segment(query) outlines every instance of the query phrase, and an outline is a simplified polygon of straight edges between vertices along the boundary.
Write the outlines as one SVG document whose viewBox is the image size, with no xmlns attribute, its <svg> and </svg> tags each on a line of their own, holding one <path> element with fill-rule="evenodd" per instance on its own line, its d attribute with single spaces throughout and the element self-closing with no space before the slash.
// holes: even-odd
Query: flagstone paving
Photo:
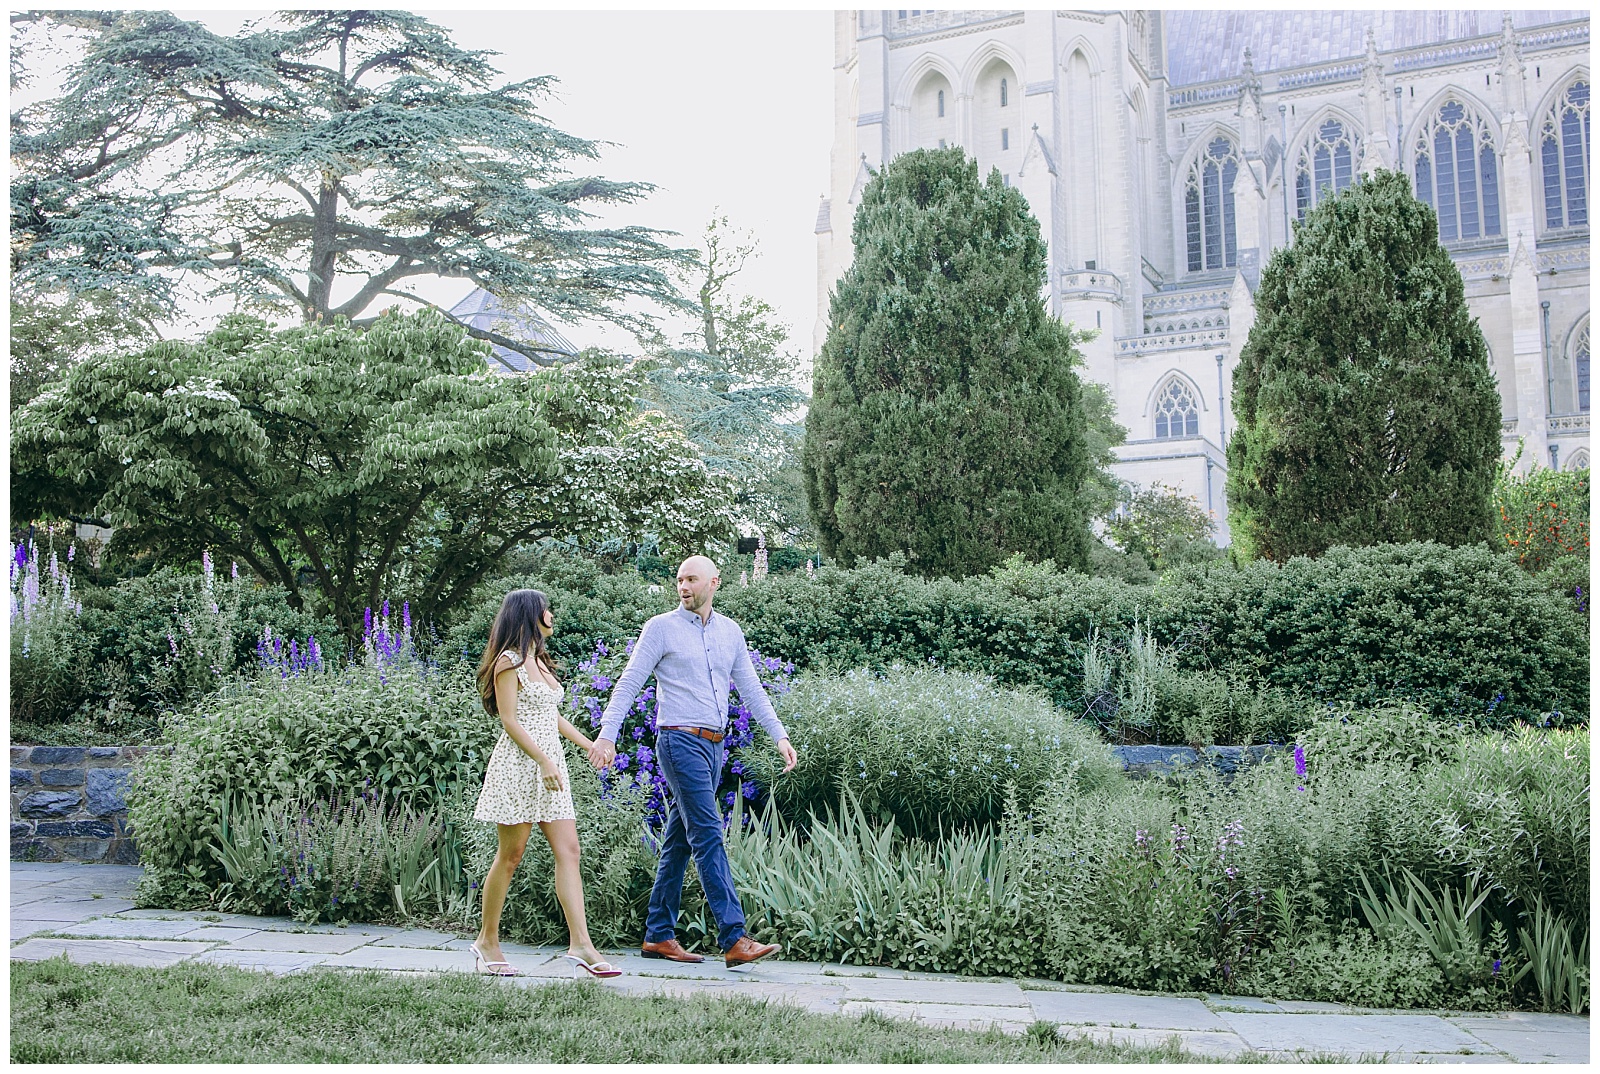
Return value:
<svg viewBox="0 0 1600 1074">
<path fill-rule="evenodd" d="M 1254 1054 L 1282 1060 L 1320 1056 L 1411 1062 L 1482 1063 L 1588 1063 L 1589 1017 L 1519 1012 L 1501 1014 L 1366 1010 L 1335 1004 L 1220 995 L 1190 996 L 1144 995 L 1036 980 L 977 978 L 868 967 L 777 961 L 729 970 L 716 960 L 690 965 L 642 958 L 632 951 L 607 954 L 628 972 L 602 985 L 633 995 L 743 995 L 824 1013 L 859 1015 L 869 1010 L 934 1026 L 1022 1031 L 1037 1020 L 1055 1023 L 1062 1034 L 1154 1046 L 1176 1037 L 1184 1051 L 1222 1059 Z M 11 862 L 11 959 L 34 960 L 63 956 L 73 961 L 162 967 L 192 960 L 272 973 L 298 973 L 314 968 L 377 969 L 400 973 L 472 972 L 467 937 L 439 930 L 378 925 L 308 926 L 286 918 L 134 908 L 132 896 L 139 868 L 103 865 Z M 574 975 L 560 948 L 505 943 L 504 953 L 524 975 L 503 980 L 507 987 L 529 987 Z"/>
</svg>

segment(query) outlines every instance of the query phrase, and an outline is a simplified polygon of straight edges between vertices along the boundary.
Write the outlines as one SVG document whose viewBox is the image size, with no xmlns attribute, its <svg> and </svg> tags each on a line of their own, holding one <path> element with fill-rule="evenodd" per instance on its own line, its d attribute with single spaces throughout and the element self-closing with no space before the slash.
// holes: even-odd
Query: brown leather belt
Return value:
<svg viewBox="0 0 1600 1074">
<path fill-rule="evenodd" d="M 686 726 L 660 726 L 657 730 L 678 730 L 707 740 L 713 743 L 720 743 L 725 737 L 723 733 L 713 732 L 705 728 Z"/>
</svg>

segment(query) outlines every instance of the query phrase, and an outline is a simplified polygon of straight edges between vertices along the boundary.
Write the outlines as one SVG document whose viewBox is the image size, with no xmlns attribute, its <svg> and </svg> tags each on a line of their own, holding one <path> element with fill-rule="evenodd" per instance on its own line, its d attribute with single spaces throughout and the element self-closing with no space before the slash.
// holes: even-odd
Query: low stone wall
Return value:
<svg viewBox="0 0 1600 1074">
<path fill-rule="evenodd" d="M 1205 763 L 1219 774 L 1226 784 L 1241 769 L 1265 760 L 1280 747 L 1270 745 L 1236 746 L 1212 746 L 1200 750 L 1183 746 L 1145 746 L 1112 746 L 1113 753 L 1131 779 L 1167 775 Z"/>
<path fill-rule="evenodd" d="M 138 849 L 127 829 L 124 793 L 137 760 L 149 751 L 147 747 L 105 747 L 13 746 L 11 750 L 11 859 L 20 860 L 101 862 L 113 864 L 138 864 Z M 1265 760 L 1275 746 L 1193 748 L 1180 746 L 1117 746 L 1111 750 L 1130 778 L 1156 778 L 1207 763 L 1228 782 L 1240 768 Z"/>
<path fill-rule="evenodd" d="M 138 864 L 138 850 L 127 829 L 125 794 L 135 762 L 149 750 L 144 747 L 117 747 L 11 746 L 11 858 L 15 860 L 100 862 L 112 864 Z"/>
</svg>

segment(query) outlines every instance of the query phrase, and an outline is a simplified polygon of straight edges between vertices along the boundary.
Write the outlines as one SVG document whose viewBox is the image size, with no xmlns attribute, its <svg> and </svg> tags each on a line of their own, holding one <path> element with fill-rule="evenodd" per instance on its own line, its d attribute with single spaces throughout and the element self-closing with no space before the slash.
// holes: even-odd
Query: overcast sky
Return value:
<svg viewBox="0 0 1600 1074">
<path fill-rule="evenodd" d="M 642 225 L 681 233 L 683 245 L 693 245 L 715 209 L 756 234 L 762 254 L 748 269 L 741 289 L 769 301 L 791 328 L 791 348 L 807 360 L 816 310 L 814 226 L 819 197 L 826 191 L 832 115 L 832 12 L 824 10 L 780 12 L 568 11 L 447 11 L 411 9 L 448 29 L 459 46 L 499 52 L 493 61 L 509 81 L 553 74 L 560 82 L 543 113 L 556 127 L 577 136 L 610 143 L 598 163 L 579 162 L 608 179 L 653 182 L 657 192 L 641 202 L 607 211 L 601 223 Z M 228 36 L 266 11 L 173 9 L 175 13 Z M 598 344 L 633 350 L 629 335 L 599 326 L 561 326 L 578 345 Z M 425 290 L 431 299 L 454 301 L 471 289 L 460 281 L 444 281 Z"/>
</svg>

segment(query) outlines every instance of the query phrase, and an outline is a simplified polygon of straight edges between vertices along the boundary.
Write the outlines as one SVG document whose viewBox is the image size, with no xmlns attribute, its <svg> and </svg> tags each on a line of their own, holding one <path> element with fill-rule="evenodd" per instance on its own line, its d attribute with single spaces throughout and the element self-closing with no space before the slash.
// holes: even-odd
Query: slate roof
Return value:
<svg viewBox="0 0 1600 1074">
<path fill-rule="evenodd" d="M 1244 48 L 1250 47 L 1256 72 L 1260 73 L 1365 56 L 1365 30 L 1371 25 L 1379 52 L 1406 49 L 1500 33 L 1503 14 L 1500 10 L 1314 10 L 1282 11 L 1171 10 L 1164 12 L 1164 39 L 1168 44 L 1167 65 L 1169 85 L 1174 87 L 1233 77 L 1240 72 Z M 1587 18 L 1586 11 L 1529 10 L 1512 12 L 1514 26 L 1519 29 Z"/>
<path fill-rule="evenodd" d="M 474 290 L 449 311 L 452 316 L 479 329 L 493 331 L 504 336 L 550 348 L 566 356 L 575 356 L 579 350 L 535 311 L 525 308 L 510 310 L 494 295 L 480 288 Z M 537 367 L 525 356 L 497 345 L 492 345 L 491 368 L 498 372 L 530 370 Z"/>
</svg>

